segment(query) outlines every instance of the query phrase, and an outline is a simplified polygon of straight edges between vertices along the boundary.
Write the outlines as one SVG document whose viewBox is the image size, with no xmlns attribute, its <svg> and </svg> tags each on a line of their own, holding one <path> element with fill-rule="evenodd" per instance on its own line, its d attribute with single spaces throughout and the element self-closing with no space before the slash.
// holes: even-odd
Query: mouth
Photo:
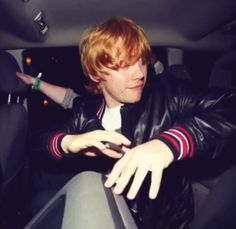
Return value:
<svg viewBox="0 0 236 229">
<path fill-rule="evenodd" d="M 142 89 L 144 85 L 145 84 L 136 84 L 138 85 L 134 85 L 130 87 L 128 88 L 130 89 Z"/>
<path fill-rule="evenodd" d="M 140 88 L 144 86 L 144 83 L 143 82 L 139 82 L 139 83 L 132 85 L 128 88 L 132 89 L 135 88 Z"/>
</svg>

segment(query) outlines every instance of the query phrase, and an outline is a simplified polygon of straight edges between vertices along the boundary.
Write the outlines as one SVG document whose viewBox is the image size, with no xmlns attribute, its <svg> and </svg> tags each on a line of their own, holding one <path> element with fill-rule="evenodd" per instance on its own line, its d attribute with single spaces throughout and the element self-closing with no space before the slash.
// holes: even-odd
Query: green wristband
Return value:
<svg viewBox="0 0 236 229">
<path fill-rule="evenodd" d="M 33 90 L 39 90 L 41 81 L 39 77 L 37 77 L 36 76 L 35 81 L 32 87 Z"/>
</svg>

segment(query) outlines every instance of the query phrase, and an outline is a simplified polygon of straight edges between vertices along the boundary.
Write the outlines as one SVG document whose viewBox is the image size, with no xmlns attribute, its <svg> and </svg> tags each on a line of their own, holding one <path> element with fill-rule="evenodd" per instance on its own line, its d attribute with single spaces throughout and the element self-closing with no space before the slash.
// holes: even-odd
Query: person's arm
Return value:
<svg viewBox="0 0 236 229">
<path fill-rule="evenodd" d="M 176 92 L 179 96 L 179 100 L 176 100 L 175 109 L 175 114 L 179 116 L 173 128 L 165 131 L 159 138 L 171 147 L 172 151 L 176 152 L 175 156 L 177 160 L 181 160 L 185 158 L 195 157 L 214 158 L 224 151 L 218 150 L 221 148 L 231 140 L 235 133 L 236 129 L 236 92 L 232 89 L 211 89 L 207 88 L 199 90 L 190 85 L 186 87 L 185 86 L 179 87 Z M 183 137 L 182 144 L 183 142 L 182 153 L 178 153 L 177 147 L 174 146 L 174 142 L 178 141 L 176 135 L 171 139 L 173 132 L 179 132 Z M 183 148 L 187 145 L 186 150 Z M 167 138 L 171 138 L 170 142 Z"/>
<path fill-rule="evenodd" d="M 66 109 L 72 109 L 73 105 L 73 102 L 76 97 L 81 96 L 77 94 L 72 90 L 73 89 L 67 88 L 66 91 L 66 93 L 62 102 L 63 103 L 60 103 L 61 106 Z"/>
<path fill-rule="evenodd" d="M 178 117 L 176 123 L 169 129 L 158 135 L 154 139 L 133 148 L 126 150 L 126 154 L 116 163 L 105 183 L 106 187 L 110 188 L 114 186 L 114 193 L 121 194 L 133 176 L 132 184 L 127 194 L 127 198 L 131 199 L 135 198 L 147 174 L 151 171 L 151 182 L 148 196 L 152 199 L 156 198 L 159 191 L 163 171 L 174 161 L 181 160 L 192 157 L 199 156 L 206 157 L 206 154 L 213 159 L 218 153 L 216 149 L 221 145 L 232 139 L 236 132 L 236 94 L 233 90 L 217 91 L 210 92 L 206 91 L 195 92 L 190 88 L 180 88 L 176 92 L 172 91 L 174 100 L 172 104 L 174 116 Z"/>
<path fill-rule="evenodd" d="M 51 84 L 46 82 L 42 80 L 40 80 L 39 90 L 55 102 L 61 105 L 63 103 L 66 93 L 67 89 L 63 87 Z M 17 77 L 19 77 L 25 84 L 29 86 L 33 86 L 35 83 L 36 78 L 26 74 L 18 72 L 16 72 Z"/>
</svg>

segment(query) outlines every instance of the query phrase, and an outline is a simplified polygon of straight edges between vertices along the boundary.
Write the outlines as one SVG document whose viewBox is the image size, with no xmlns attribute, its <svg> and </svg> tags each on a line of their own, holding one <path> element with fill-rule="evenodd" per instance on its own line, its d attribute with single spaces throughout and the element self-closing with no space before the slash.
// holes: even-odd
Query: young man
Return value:
<svg viewBox="0 0 236 229">
<path fill-rule="evenodd" d="M 222 91 L 198 90 L 182 83 L 178 83 L 167 76 L 149 79 L 147 75 L 147 68 L 150 56 L 150 47 L 142 28 L 129 19 L 123 18 L 117 18 L 109 20 L 90 29 L 83 37 L 80 45 L 81 61 L 84 72 L 91 80 L 90 88 L 94 93 L 103 95 L 88 99 L 80 97 L 76 98 L 73 105 L 74 115 L 69 126 L 63 131 L 52 134 L 47 143 L 50 155 L 56 159 L 61 160 L 65 158 L 72 161 L 81 158 L 99 159 L 98 163 L 91 163 L 98 170 L 110 172 L 105 184 L 107 188 L 114 186 L 114 193 L 125 195 L 140 228 L 186 228 L 193 214 L 193 206 L 190 185 L 181 169 L 181 161 L 187 161 L 191 158 L 199 157 L 214 158 L 218 156 L 221 151 L 217 150 L 236 132 L 235 119 L 236 100 L 235 93 L 229 90 Z M 106 142 L 111 142 L 123 148 L 124 156 L 107 148 Z M 100 162 L 107 158 L 114 158 L 107 162 Z M 83 163 L 78 163 L 77 167 L 86 167 Z"/>
</svg>

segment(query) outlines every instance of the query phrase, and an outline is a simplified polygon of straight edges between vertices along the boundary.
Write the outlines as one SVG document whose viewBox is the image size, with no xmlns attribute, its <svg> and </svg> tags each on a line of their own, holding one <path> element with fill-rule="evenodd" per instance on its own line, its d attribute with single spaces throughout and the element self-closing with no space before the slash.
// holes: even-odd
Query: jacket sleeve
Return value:
<svg viewBox="0 0 236 229">
<path fill-rule="evenodd" d="M 169 86 L 169 96 L 168 98 L 171 102 L 170 108 L 172 115 L 177 118 L 172 128 L 169 129 L 160 134 L 158 138 L 166 143 L 171 149 L 174 155 L 175 160 L 178 160 L 191 157 L 207 155 L 212 158 L 216 156 L 222 151 L 221 148 L 235 137 L 236 129 L 236 94 L 234 89 L 207 88 L 199 90 L 189 85 L 182 84 L 176 87 L 176 85 Z"/>
<path fill-rule="evenodd" d="M 60 105 L 65 109 L 71 109 L 73 107 L 73 103 L 74 99 L 78 96 L 81 96 L 77 94 L 72 90 L 73 89 L 67 88 L 66 91 L 66 93 L 61 104 Z"/>
<path fill-rule="evenodd" d="M 82 99 L 81 97 L 78 97 L 74 99 L 73 108 L 71 114 L 72 117 L 70 117 L 68 122 L 67 123 L 62 125 L 57 128 L 48 130 L 41 131 L 34 134 L 31 139 L 31 150 L 35 157 L 42 158 L 48 158 L 48 157 L 52 159 L 61 160 L 65 157 L 71 156 L 69 155 L 64 153 L 61 147 L 61 142 L 63 138 L 66 134 L 72 134 L 76 132 L 79 133 L 82 123 L 79 122 L 80 110 Z"/>
<path fill-rule="evenodd" d="M 72 157 L 74 156 L 70 154 L 66 154 L 63 150 L 61 146 L 61 142 L 63 138 L 66 134 L 79 134 L 83 133 L 97 129 L 102 129 L 101 125 L 97 118 L 93 115 L 87 114 L 86 115 L 84 110 L 88 110 L 89 113 L 89 109 L 85 109 L 85 106 L 91 106 L 84 102 L 85 101 L 83 97 L 79 96 L 80 97 L 75 98 L 73 102 L 73 109 L 72 116 L 66 124 L 61 128 L 56 130 L 57 131 L 52 131 L 49 133 L 45 133 L 44 139 L 44 143 L 46 146 L 46 150 L 50 156 L 54 159 L 61 160 L 66 157 Z"/>
</svg>

